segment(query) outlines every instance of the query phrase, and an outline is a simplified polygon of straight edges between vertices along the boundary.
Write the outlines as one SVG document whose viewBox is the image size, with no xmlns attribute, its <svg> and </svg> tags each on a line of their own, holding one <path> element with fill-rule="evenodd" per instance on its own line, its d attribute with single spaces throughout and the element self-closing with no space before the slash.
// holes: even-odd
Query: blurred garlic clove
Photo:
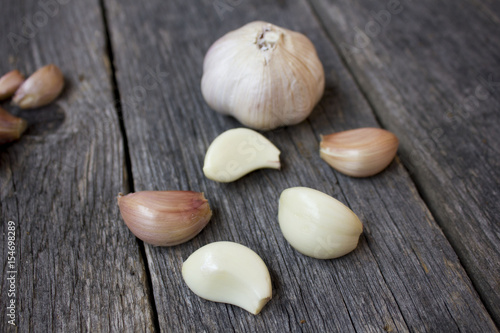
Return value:
<svg viewBox="0 0 500 333">
<path fill-rule="evenodd" d="M 339 201 L 328 195 L 314 189 L 303 187 L 295 187 L 284 190 L 280 197 L 278 218 L 280 227 L 285 238 L 296 250 L 308 256 L 319 259 L 330 259 L 342 256 L 354 250 L 357 246 L 359 238 L 363 230 L 363 225 L 354 212 Z"/>
<path fill-rule="evenodd" d="M 359 128 L 323 136 L 320 145 L 320 157 L 335 169 L 347 175 L 354 177 L 366 177 L 374 175 L 385 169 L 395 157 L 398 148 L 399 140 L 394 134 L 386 130 L 375 128 Z"/>
<path fill-rule="evenodd" d="M 27 122 L 23 119 L 12 115 L 2 108 L 0 106 L 0 144 L 7 143 L 19 139 L 24 131 L 26 130 L 27 126 Z"/>
<path fill-rule="evenodd" d="M 39 69 L 28 78 L 20 87 L 16 92 L 13 98 L 13 103 L 24 109 L 41 107 L 50 103 L 62 92 L 64 85 L 64 79 L 60 70 L 57 66 L 50 64 Z"/>
<path fill-rule="evenodd" d="M 12 96 L 21 85 L 24 81 L 24 77 L 18 70 L 14 70 L 7 73 L 0 78 L 0 100 L 6 99 Z"/>
<path fill-rule="evenodd" d="M 228 33 L 215 42 L 207 52 L 204 61 L 201 86 L 204 99 L 211 108 L 223 114 L 232 115 L 246 126 L 262 130 L 269 130 L 277 127 L 296 124 L 306 119 L 322 96 L 324 89 L 324 69 L 310 40 L 302 34 L 260 21 L 255 21 Z"/>
<path fill-rule="evenodd" d="M 118 197 L 118 203 L 122 217 L 128 227 L 135 236 L 147 243 L 156 246 L 171 246 L 181 244 L 195 237 L 208 223 L 212 215 L 208 202 L 205 198 L 203 193 L 188 191 L 141 191 L 123 196 L 121 193 Z"/>
<path fill-rule="evenodd" d="M 231 304 L 242 308 L 256 316 L 272 297 L 272 290 L 270 274 L 263 260 L 253 251 L 247 247 L 233 242 L 215 242 L 204 246 L 193 253 L 189 257 L 182 265 L 182 275 L 189 288 L 198 296 L 211 301 Z"/>
<path fill-rule="evenodd" d="M 215 181 L 222 182 L 232 182 L 257 169 L 266 168 L 280 169 L 280 162 L 279 158 L 280 152 L 269 140 L 259 133 L 250 129 L 242 128 L 235 128 L 227 131 L 218 136 L 211 144 L 208 149 L 205 158 L 203 170 L 206 177 Z"/>
</svg>

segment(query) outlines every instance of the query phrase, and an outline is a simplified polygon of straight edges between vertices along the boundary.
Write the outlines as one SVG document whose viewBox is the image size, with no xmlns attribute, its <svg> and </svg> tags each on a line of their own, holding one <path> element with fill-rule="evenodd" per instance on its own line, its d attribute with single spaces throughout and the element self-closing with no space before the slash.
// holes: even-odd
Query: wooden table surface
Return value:
<svg viewBox="0 0 500 333">
<path fill-rule="evenodd" d="M 4 101 L 1 106 L 28 121 L 29 127 L 20 141 L 0 147 L 0 185 L 2 232 L 0 247 L 1 332 L 140 332 L 144 331 L 185 332 L 496 332 L 500 323 L 500 2 L 491 0 L 435 1 L 387 0 L 303 0 L 289 1 L 213 0 L 191 1 L 77 0 L 4 1 L 0 15 L 0 74 L 16 68 L 27 75 L 45 64 L 56 63 L 65 74 L 66 88 L 56 103 L 36 110 L 21 110 Z M 220 36 L 253 20 L 264 20 L 305 34 L 313 41 L 326 72 L 325 94 L 309 118 L 300 124 L 262 133 L 282 150 L 282 170 L 259 170 L 233 183 L 223 184 L 209 180 L 201 173 L 205 152 L 212 140 L 223 131 L 240 126 L 235 119 L 217 114 L 204 103 L 200 89 L 203 57 L 210 45 Z M 257 317 L 235 306 L 206 301 L 191 293 L 180 275 L 181 264 L 196 248 L 220 240 L 236 241 L 256 251 L 270 268 L 274 297 Z M 277 222 L 278 197 L 284 188 L 304 185 L 324 192 L 347 204 L 362 220 L 365 230 L 355 251 L 336 260 L 317 260 L 299 254 L 284 240 Z M 123 223 L 116 202 L 116 194 L 143 190 L 191 190 L 204 192 L 214 212 L 211 222 L 193 241 L 174 247 L 152 247 L 135 238 Z M 336 172 L 318 157 L 319 135 L 366 126 L 386 128 L 401 139 L 397 157 L 385 172 L 370 178 L 354 179 Z M 15 223 L 15 278 L 10 280 L 7 239 L 8 220 Z M 7 306 L 14 300 L 15 327 L 9 323 Z"/>
</svg>

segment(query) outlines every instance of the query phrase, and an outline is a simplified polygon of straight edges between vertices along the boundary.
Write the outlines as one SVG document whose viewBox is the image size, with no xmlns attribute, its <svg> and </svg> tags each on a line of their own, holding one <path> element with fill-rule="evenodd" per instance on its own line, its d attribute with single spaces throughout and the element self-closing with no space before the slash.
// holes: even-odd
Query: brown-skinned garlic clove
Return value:
<svg viewBox="0 0 500 333">
<path fill-rule="evenodd" d="M 263 260 L 253 251 L 247 247 L 233 242 L 215 242 L 204 246 L 191 254 L 182 266 L 182 275 L 189 288 L 198 296 L 211 301 L 226 303 L 238 306 L 255 315 L 259 313 L 272 297 L 272 290 L 270 274 Z"/>
<path fill-rule="evenodd" d="M 13 103 L 23 109 L 37 108 L 48 104 L 55 100 L 62 91 L 64 86 L 64 79 L 62 73 L 58 67 L 52 64 L 50 64 L 39 69 L 28 78 L 19 88 L 16 92 L 13 98 Z"/>
<path fill-rule="evenodd" d="M 27 122 L 23 119 L 12 115 L 4 109 L 0 107 L 0 144 L 8 143 L 9 142 L 14 141 L 20 138 L 22 134 L 27 128 Z"/>
<path fill-rule="evenodd" d="M 128 227 L 135 236 L 147 243 L 156 246 L 174 246 L 185 242 L 196 236 L 208 223 L 212 215 L 208 202 L 205 198 L 203 193 L 190 191 L 141 191 L 123 196 L 121 193 L 118 197 L 118 203 L 122 217 Z"/>
<path fill-rule="evenodd" d="M 366 177 L 374 175 L 385 169 L 395 157 L 398 148 L 399 142 L 398 138 L 391 132 L 378 128 L 359 128 L 323 136 L 320 145 L 320 157 L 335 169 L 347 175 L 354 177 Z"/>
<path fill-rule="evenodd" d="M 296 250 L 308 256 L 319 259 L 333 259 L 344 255 L 354 250 L 357 246 L 359 238 L 363 230 L 363 225 L 354 212 L 339 201 L 324 193 L 310 188 L 302 187 L 295 187 L 284 190 L 280 197 L 278 218 L 280 227 L 285 238 Z"/>
<path fill-rule="evenodd" d="M 17 70 L 13 70 L 0 77 L 0 101 L 11 97 L 21 85 L 24 81 L 24 76 Z"/>
<path fill-rule="evenodd" d="M 255 21 L 228 33 L 213 44 L 208 51 L 204 60 L 201 86 L 204 99 L 211 108 L 223 114 L 232 115 L 246 126 L 262 130 L 269 130 L 277 127 L 296 124 L 307 118 L 324 93 L 324 69 L 310 40 L 302 34 L 261 21 Z"/>
<path fill-rule="evenodd" d="M 218 136 L 211 144 L 207 151 L 204 162 L 203 171 L 206 177 L 212 180 L 220 182 L 232 182 L 257 169 L 266 168 L 280 169 L 281 164 L 279 159 L 280 151 L 269 140 L 259 133 L 250 129 L 244 128 L 235 128 L 227 131 Z"/>
</svg>

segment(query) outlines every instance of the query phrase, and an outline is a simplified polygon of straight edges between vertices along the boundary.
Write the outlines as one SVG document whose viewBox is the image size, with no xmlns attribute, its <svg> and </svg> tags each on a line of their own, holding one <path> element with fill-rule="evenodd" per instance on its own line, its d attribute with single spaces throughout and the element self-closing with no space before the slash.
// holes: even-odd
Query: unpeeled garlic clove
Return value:
<svg viewBox="0 0 500 333">
<path fill-rule="evenodd" d="M 228 33 L 215 42 L 207 52 L 204 60 L 201 87 L 204 99 L 211 108 L 223 114 L 232 115 L 246 126 L 262 130 L 268 130 L 281 126 L 297 124 L 307 118 L 323 94 L 325 81 L 323 67 L 310 40 L 302 34 L 261 21 L 255 21 Z"/>
<path fill-rule="evenodd" d="M 340 257 L 354 250 L 358 243 L 359 237 L 363 230 L 363 225 L 355 213 L 339 201 L 328 195 L 314 189 L 303 187 L 295 187 L 284 190 L 280 197 L 278 218 L 280 227 L 285 238 L 294 248 L 303 254 L 319 259 L 330 259 Z"/>
<path fill-rule="evenodd" d="M 272 296 L 272 289 L 270 275 L 266 265 L 256 253 L 247 247 L 233 242 L 215 242 L 204 246 L 191 254 L 182 266 L 182 275 L 189 288 L 198 296 L 211 301 L 226 303 L 238 306 L 255 315 L 259 313 Z"/>
<path fill-rule="evenodd" d="M 7 143 L 19 139 L 25 130 L 27 126 L 27 122 L 23 119 L 12 115 L 2 108 L 0 106 L 0 144 Z"/>
<path fill-rule="evenodd" d="M 188 191 L 141 191 L 123 196 L 121 193 L 118 197 L 118 203 L 122 217 L 128 227 L 135 236 L 147 243 L 157 246 L 171 246 L 181 244 L 195 237 L 208 223 L 212 215 L 208 202 L 205 198 L 203 193 Z"/>
<path fill-rule="evenodd" d="M 394 158 L 398 148 L 399 140 L 392 132 L 378 128 L 360 128 L 323 136 L 320 145 L 320 157 L 335 169 L 347 175 L 354 177 L 366 177 L 374 175 L 380 172 L 388 166 Z"/>
<path fill-rule="evenodd" d="M 279 158 L 280 152 L 271 142 L 258 132 L 244 128 L 235 128 L 227 131 L 218 136 L 211 144 L 208 149 L 205 158 L 203 172 L 207 178 L 220 182 L 230 182 L 236 180 L 249 173 L 257 169 L 266 168 L 280 169 L 280 162 Z"/>
<path fill-rule="evenodd" d="M 0 100 L 2 100 L 11 97 L 24 81 L 24 77 L 18 70 L 14 70 L 7 73 L 0 78 Z"/>
<path fill-rule="evenodd" d="M 57 66 L 50 64 L 39 69 L 28 78 L 20 87 L 16 92 L 13 98 L 13 103 L 24 109 L 41 107 L 50 103 L 62 92 L 64 85 L 64 79 L 60 70 Z"/>
</svg>

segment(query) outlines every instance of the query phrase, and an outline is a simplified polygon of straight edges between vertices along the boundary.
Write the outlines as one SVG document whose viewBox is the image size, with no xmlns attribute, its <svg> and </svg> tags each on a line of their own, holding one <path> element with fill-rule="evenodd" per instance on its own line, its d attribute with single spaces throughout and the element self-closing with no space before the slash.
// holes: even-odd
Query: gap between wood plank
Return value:
<svg viewBox="0 0 500 333">
<path fill-rule="evenodd" d="M 354 82 L 362 95 L 373 112 L 374 117 L 377 123 L 381 128 L 385 128 L 383 123 L 377 113 L 374 105 L 368 96 L 351 67 L 346 59 L 334 37 L 330 34 L 321 17 L 318 13 L 315 7 L 311 2 L 312 0 L 307 0 L 305 1 L 328 39 L 336 50 L 344 66 L 351 76 Z M 437 223 L 457 256 L 473 287 L 480 300 L 491 318 L 493 318 L 493 316 L 477 286 L 475 280 L 471 278 L 467 267 L 462 264 L 462 260 L 459 254 L 456 250 L 456 247 L 445 231 L 442 227 L 442 223 L 438 217 L 434 213 L 433 209 L 428 204 L 429 198 L 424 193 L 419 182 L 405 164 L 404 160 L 400 159 L 401 164 L 414 184 L 418 195 L 422 199 L 433 218 Z"/>
<path fill-rule="evenodd" d="M 99 0 L 99 5 L 100 3 L 105 36 L 105 44 L 106 54 L 109 60 L 111 75 L 111 83 L 114 105 L 117 113 L 124 151 L 125 164 L 123 177 L 125 178 L 124 183 L 128 192 L 135 192 L 130 154 L 126 129 L 124 122 L 121 101 L 121 95 L 118 86 L 114 62 L 114 57 L 107 15 L 107 10 L 104 3 L 104 0 Z M 152 279 L 147 256 L 145 252 L 144 242 L 140 239 L 136 238 L 144 265 L 149 301 L 151 306 L 153 317 L 153 323 L 155 332 L 160 332 L 159 320 L 153 290 Z"/>
</svg>

